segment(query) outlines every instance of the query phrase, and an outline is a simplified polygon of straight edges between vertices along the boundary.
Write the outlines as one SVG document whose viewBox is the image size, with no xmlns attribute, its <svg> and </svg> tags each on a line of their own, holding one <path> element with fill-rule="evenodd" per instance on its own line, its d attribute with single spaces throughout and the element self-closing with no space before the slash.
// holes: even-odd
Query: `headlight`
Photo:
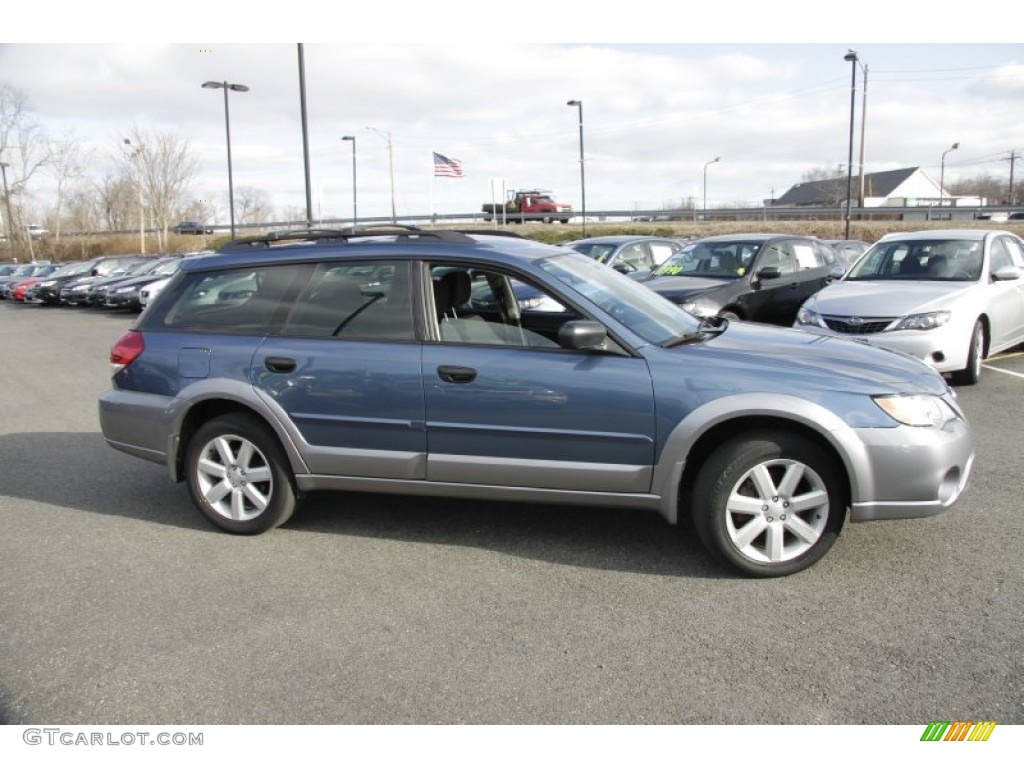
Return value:
<svg viewBox="0 0 1024 768">
<path fill-rule="evenodd" d="M 951 313 L 948 311 L 938 311 L 907 316 L 896 325 L 892 330 L 928 330 L 940 327 L 950 320 Z"/>
<path fill-rule="evenodd" d="M 686 312 L 699 318 L 714 317 L 722 307 L 718 303 L 701 297 L 684 300 L 679 306 Z"/>
<path fill-rule="evenodd" d="M 50 280 L 46 281 L 43 281 L 37 284 L 37 288 L 42 288 L 51 287 L 56 284 L 57 280 Z"/>
<path fill-rule="evenodd" d="M 949 421 L 956 419 L 957 415 L 951 407 L 940 397 L 932 395 L 892 395 L 873 397 L 874 402 L 892 418 L 900 423 L 911 426 L 932 427 L 941 427 Z"/>
<path fill-rule="evenodd" d="M 822 327 L 827 327 L 820 314 L 806 307 L 801 307 L 796 318 L 796 324 L 801 325 L 808 325 Z"/>
</svg>

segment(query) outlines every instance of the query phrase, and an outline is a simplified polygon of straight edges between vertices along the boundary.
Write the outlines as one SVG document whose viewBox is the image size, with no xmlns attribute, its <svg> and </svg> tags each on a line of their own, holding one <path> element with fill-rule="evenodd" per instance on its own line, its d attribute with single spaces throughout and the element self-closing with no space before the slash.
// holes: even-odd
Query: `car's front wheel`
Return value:
<svg viewBox="0 0 1024 768">
<path fill-rule="evenodd" d="M 977 384 L 980 378 L 985 346 L 985 333 L 983 323 L 978 319 L 973 329 L 969 344 L 967 364 L 964 369 L 954 372 L 951 378 L 955 385 L 961 386 Z"/>
<path fill-rule="evenodd" d="M 285 523 L 294 511 L 297 501 L 294 484 L 287 459 L 275 435 L 263 422 L 246 414 L 237 413 L 225 415 L 207 422 L 198 429 L 189 442 L 186 454 L 186 480 L 194 504 L 215 525 L 229 532 L 243 534 L 261 533 Z"/>
<path fill-rule="evenodd" d="M 703 544 L 724 563 L 746 575 L 760 577 L 784 576 L 803 570 L 819 560 L 833 545 L 845 518 L 847 491 L 843 475 L 819 446 L 801 436 L 785 433 L 751 433 L 734 438 L 715 449 L 701 469 L 693 491 L 693 515 L 695 528 Z"/>
</svg>

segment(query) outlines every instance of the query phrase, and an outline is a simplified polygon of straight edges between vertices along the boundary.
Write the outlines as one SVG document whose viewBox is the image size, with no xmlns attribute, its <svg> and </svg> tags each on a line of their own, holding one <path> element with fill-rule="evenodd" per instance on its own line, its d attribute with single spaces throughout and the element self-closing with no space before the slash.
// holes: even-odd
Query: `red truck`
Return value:
<svg viewBox="0 0 1024 768">
<path fill-rule="evenodd" d="M 522 223 L 526 221 L 541 221 L 545 223 L 551 223 L 557 220 L 564 224 L 568 223 L 572 215 L 572 205 L 556 202 L 546 190 L 510 191 L 508 199 L 504 204 L 484 204 L 482 208 L 485 223 L 495 219 L 500 222 L 515 223 Z"/>
</svg>

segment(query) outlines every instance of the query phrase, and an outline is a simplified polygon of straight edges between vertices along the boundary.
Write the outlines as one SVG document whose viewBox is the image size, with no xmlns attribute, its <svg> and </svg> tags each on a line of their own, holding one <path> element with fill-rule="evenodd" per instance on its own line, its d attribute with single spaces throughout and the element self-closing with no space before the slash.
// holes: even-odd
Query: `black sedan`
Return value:
<svg viewBox="0 0 1024 768">
<path fill-rule="evenodd" d="M 791 326 L 801 304 L 837 276 L 841 267 L 833 250 L 816 238 L 779 234 L 739 234 L 705 238 L 688 244 L 657 269 L 644 284 L 698 317 L 717 316 Z"/>
</svg>

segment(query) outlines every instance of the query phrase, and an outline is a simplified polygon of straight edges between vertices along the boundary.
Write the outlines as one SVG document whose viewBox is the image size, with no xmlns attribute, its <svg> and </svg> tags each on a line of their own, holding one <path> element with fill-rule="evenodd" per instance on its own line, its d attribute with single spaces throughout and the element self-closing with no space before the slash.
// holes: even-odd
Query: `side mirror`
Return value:
<svg viewBox="0 0 1024 768">
<path fill-rule="evenodd" d="M 631 272 L 635 271 L 635 268 L 627 262 L 617 262 L 611 267 L 615 270 L 623 274 L 628 274 Z"/>
<path fill-rule="evenodd" d="M 833 267 L 829 274 L 829 278 L 832 280 L 840 280 L 846 273 L 845 268 L 841 265 L 837 265 Z"/>
<path fill-rule="evenodd" d="M 1006 281 L 1019 279 L 1022 275 L 1020 268 L 1014 265 L 1005 265 L 992 274 L 993 281 Z"/>
<path fill-rule="evenodd" d="M 602 348 L 607 337 L 607 330 L 603 325 L 597 322 L 588 320 L 575 320 L 564 323 L 559 329 L 558 340 L 560 346 L 567 349 L 598 349 Z"/>
<path fill-rule="evenodd" d="M 764 267 L 756 273 L 757 280 L 768 280 L 777 279 L 782 277 L 781 268 L 772 266 L 774 267 Z"/>
</svg>

